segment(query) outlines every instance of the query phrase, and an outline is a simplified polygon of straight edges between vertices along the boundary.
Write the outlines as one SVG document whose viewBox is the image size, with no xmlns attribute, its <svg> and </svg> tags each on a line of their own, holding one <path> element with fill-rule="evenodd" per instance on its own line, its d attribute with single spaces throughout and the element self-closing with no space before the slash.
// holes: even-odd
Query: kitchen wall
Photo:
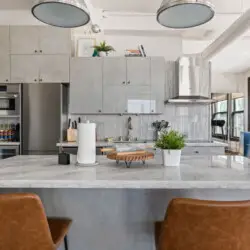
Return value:
<svg viewBox="0 0 250 250">
<path fill-rule="evenodd" d="M 186 135 L 189 140 L 203 140 L 208 141 L 211 139 L 210 128 L 210 114 L 208 106 L 204 105 L 173 105 L 167 104 L 163 115 L 150 115 L 132 116 L 133 134 L 132 136 L 142 140 L 153 140 L 155 135 L 152 123 L 157 120 L 165 120 L 170 122 L 171 128 L 176 129 Z M 124 50 L 128 48 L 136 48 L 139 44 L 143 44 L 148 56 L 164 56 L 167 61 L 174 61 L 182 55 L 182 41 L 181 37 L 171 36 L 157 36 L 128 34 L 124 35 L 100 34 L 96 36 L 97 41 L 105 40 L 116 49 L 115 56 L 124 56 Z M 97 123 L 97 135 L 99 140 L 108 137 L 112 137 L 127 136 L 127 121 L 129 116 L 107 115 L 81 115 L 82 121 L 89 120 Z M 75 46 L 77 39 L 85 37 L 79 34 L 75 34 L 73 39 Z M 79 116 L 77 115 L 72 115 L 70 119 L 77 120 Z"/>
<path fill-rule="evenodd" d="M 139 44 L 143 44 L 148 57 L 149 56 L 163 56 L 168 61 L 174 61 L 182 55 L 182 38 L 175 36 L 162 36 L 140 35 L 133 35 L 129 34 L 125 35 L 112 35 L 100 34 L 92 36 L 85 36 L 77 33 L 73 35 L 73 40 L 74 50 L 76 52 L 77 40 L 81 38 L 96 38 L 97 43 L 104 40 L 115 48 L 116 51 L 111 56 L 124 56 L 124 51 L 127 49 L 137 49 Z"/>
<path fill-rule="evenodd" d="M 210 126 L 210 117 L 209 106 L 205 105 L 194 104 L 184 105 L 176 105 L 168 104 L 166 106 L 165 113 L 161 115 L 150 115 L 132 116 L 132 127 L 133 125 L 132 137 L 137 138 L 140 140 L 153 140 L 155 137 L 154 128 L 152 127 L 152 123 L 157 120 L 165 120 L 169 122 L 172 129 L 177 130 L 186 135 L 188 140 L 197 140 L 208 141 L 211 139 Z M 81 115 L 82 122 L 83 121 L 89 120 L 97 124 L 97 136 L 99 141 L 107 137 L 113 137 L 117 138 L 120 136 L 127 136 L 127 125 L 128 115 L 121 116 L 115 115 Z M 79 116 L 75 115 L 71 115 L 71 119 L 77 120 Z"/>
</svg>

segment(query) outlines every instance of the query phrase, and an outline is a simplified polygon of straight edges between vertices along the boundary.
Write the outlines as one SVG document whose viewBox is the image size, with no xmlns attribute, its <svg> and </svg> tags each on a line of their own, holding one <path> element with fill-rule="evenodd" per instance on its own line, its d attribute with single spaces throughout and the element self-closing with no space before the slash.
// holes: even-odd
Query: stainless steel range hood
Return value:
<svg viewBox="0 0 250 250">
<path fill-rule="evenodd" d="M 173 84 L 171 93 L 171 97 L 165 103 L 212 103 L 213 101 L 211 98 L 211 65 L 209 61 L 203 60 L 200 56 L 194 55 L 187 55 L 189 56 L 184 56 L 179 59 L 176 63 L 176 71 L 177 76 L 176 80 Z"/>
</svg>

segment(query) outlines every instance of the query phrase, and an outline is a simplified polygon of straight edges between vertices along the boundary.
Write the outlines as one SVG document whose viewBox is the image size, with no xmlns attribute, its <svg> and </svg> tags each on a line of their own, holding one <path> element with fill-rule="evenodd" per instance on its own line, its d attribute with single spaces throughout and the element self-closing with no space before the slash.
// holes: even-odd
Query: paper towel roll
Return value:
<svg viewBox="0 0 250 250">
<path fill-rule="evenodd" d="M 78 126 L 78 147 L 77 160 L 78 164 L 82 164 L 86 165 L 90 164 L 95 164 L 96 162 L 96 124 L 94 123 L 80 123 Z"/>
</svg>

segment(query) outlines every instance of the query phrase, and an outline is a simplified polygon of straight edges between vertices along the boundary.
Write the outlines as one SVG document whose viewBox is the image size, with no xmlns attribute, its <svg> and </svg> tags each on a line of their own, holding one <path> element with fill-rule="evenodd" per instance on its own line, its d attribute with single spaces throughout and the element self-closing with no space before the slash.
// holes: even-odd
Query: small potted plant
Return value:
<svg viewBox="0 0 250 250">
<path fill-rule="evenodd" d="M 177 131 L 172 130 L 168 132 L 167 131 L 163 132 L 160 137 L 156 142 L 155 146 L 158 148 L 162 149 L 164 166 L 178 166 L 180 165 L 181 151 L 183 147 L 184 149 L 185 144 L 184 135 L 183 135 Z"/>
<path fill-rule="evenodd" d="M 115 51 L 113 47 L 109 45 L 106 44 L 106 41 L 103 41 L 102 43 L 101 41 L 99 45 L 95 45 L 94 48 L 98 53 L 98 54 L 100 57 L 104 57 L 108 55 L 109 52 L 114 51 Z"/>
</svg>

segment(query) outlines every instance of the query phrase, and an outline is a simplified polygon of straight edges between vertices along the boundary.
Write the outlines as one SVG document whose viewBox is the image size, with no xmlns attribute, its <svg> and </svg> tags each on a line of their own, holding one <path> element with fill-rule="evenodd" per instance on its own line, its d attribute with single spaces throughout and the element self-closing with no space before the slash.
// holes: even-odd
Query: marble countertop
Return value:
<svg viewBox="0 0 250 250">
<path fill-rule="evenodd" d="M 226 143 L 219 142 L 213 141 L 215 142 L 187 142 L 185 145 L 188 147 L 226 147 L 229 145 Z M 133 145 L 133 144 L 138 146 L 139 144 L 141 145 L 154 146 L 154 142 L 150 142 L 144 143 L 140 142 L 122 143 L 116 143 L 112 142 L 98 141 L 96 144 L 97 147 L 111 147 L 115 145 L 116 144 L 121 145 L 125 145 L 129 146 Z M 60 143 L 57 143 L 57 147 L 78 147 L 77 143 L 75 142 L 64 142 Z"/>
<path fill-rule="evenodd" d="M 92 167 L 76 167 L 74 163 L 75 161 L 75 156 L 71 156 L 72 165 L 62 166 L 57 164 L 57 156 L 18 156 L 0 161 L 0 187 L 5 188 L 99 188 L 104 189 L 108 188 L 117 189 L 250 189 L 250 160 L 239 156 L 183 156 L 180 167 L 163 167 L 161 164 L 161 159 L 160 155 L 156 155 L 156 159 L 146 162 L 145 167 L 140 163 L 133 163 L 130 169 L 125 168 L 125 164 L 121 162 L 118 166 L 114 161 L 108 160 L 104 155 L 97 158 L 100 165 Z"/>
</svg>

